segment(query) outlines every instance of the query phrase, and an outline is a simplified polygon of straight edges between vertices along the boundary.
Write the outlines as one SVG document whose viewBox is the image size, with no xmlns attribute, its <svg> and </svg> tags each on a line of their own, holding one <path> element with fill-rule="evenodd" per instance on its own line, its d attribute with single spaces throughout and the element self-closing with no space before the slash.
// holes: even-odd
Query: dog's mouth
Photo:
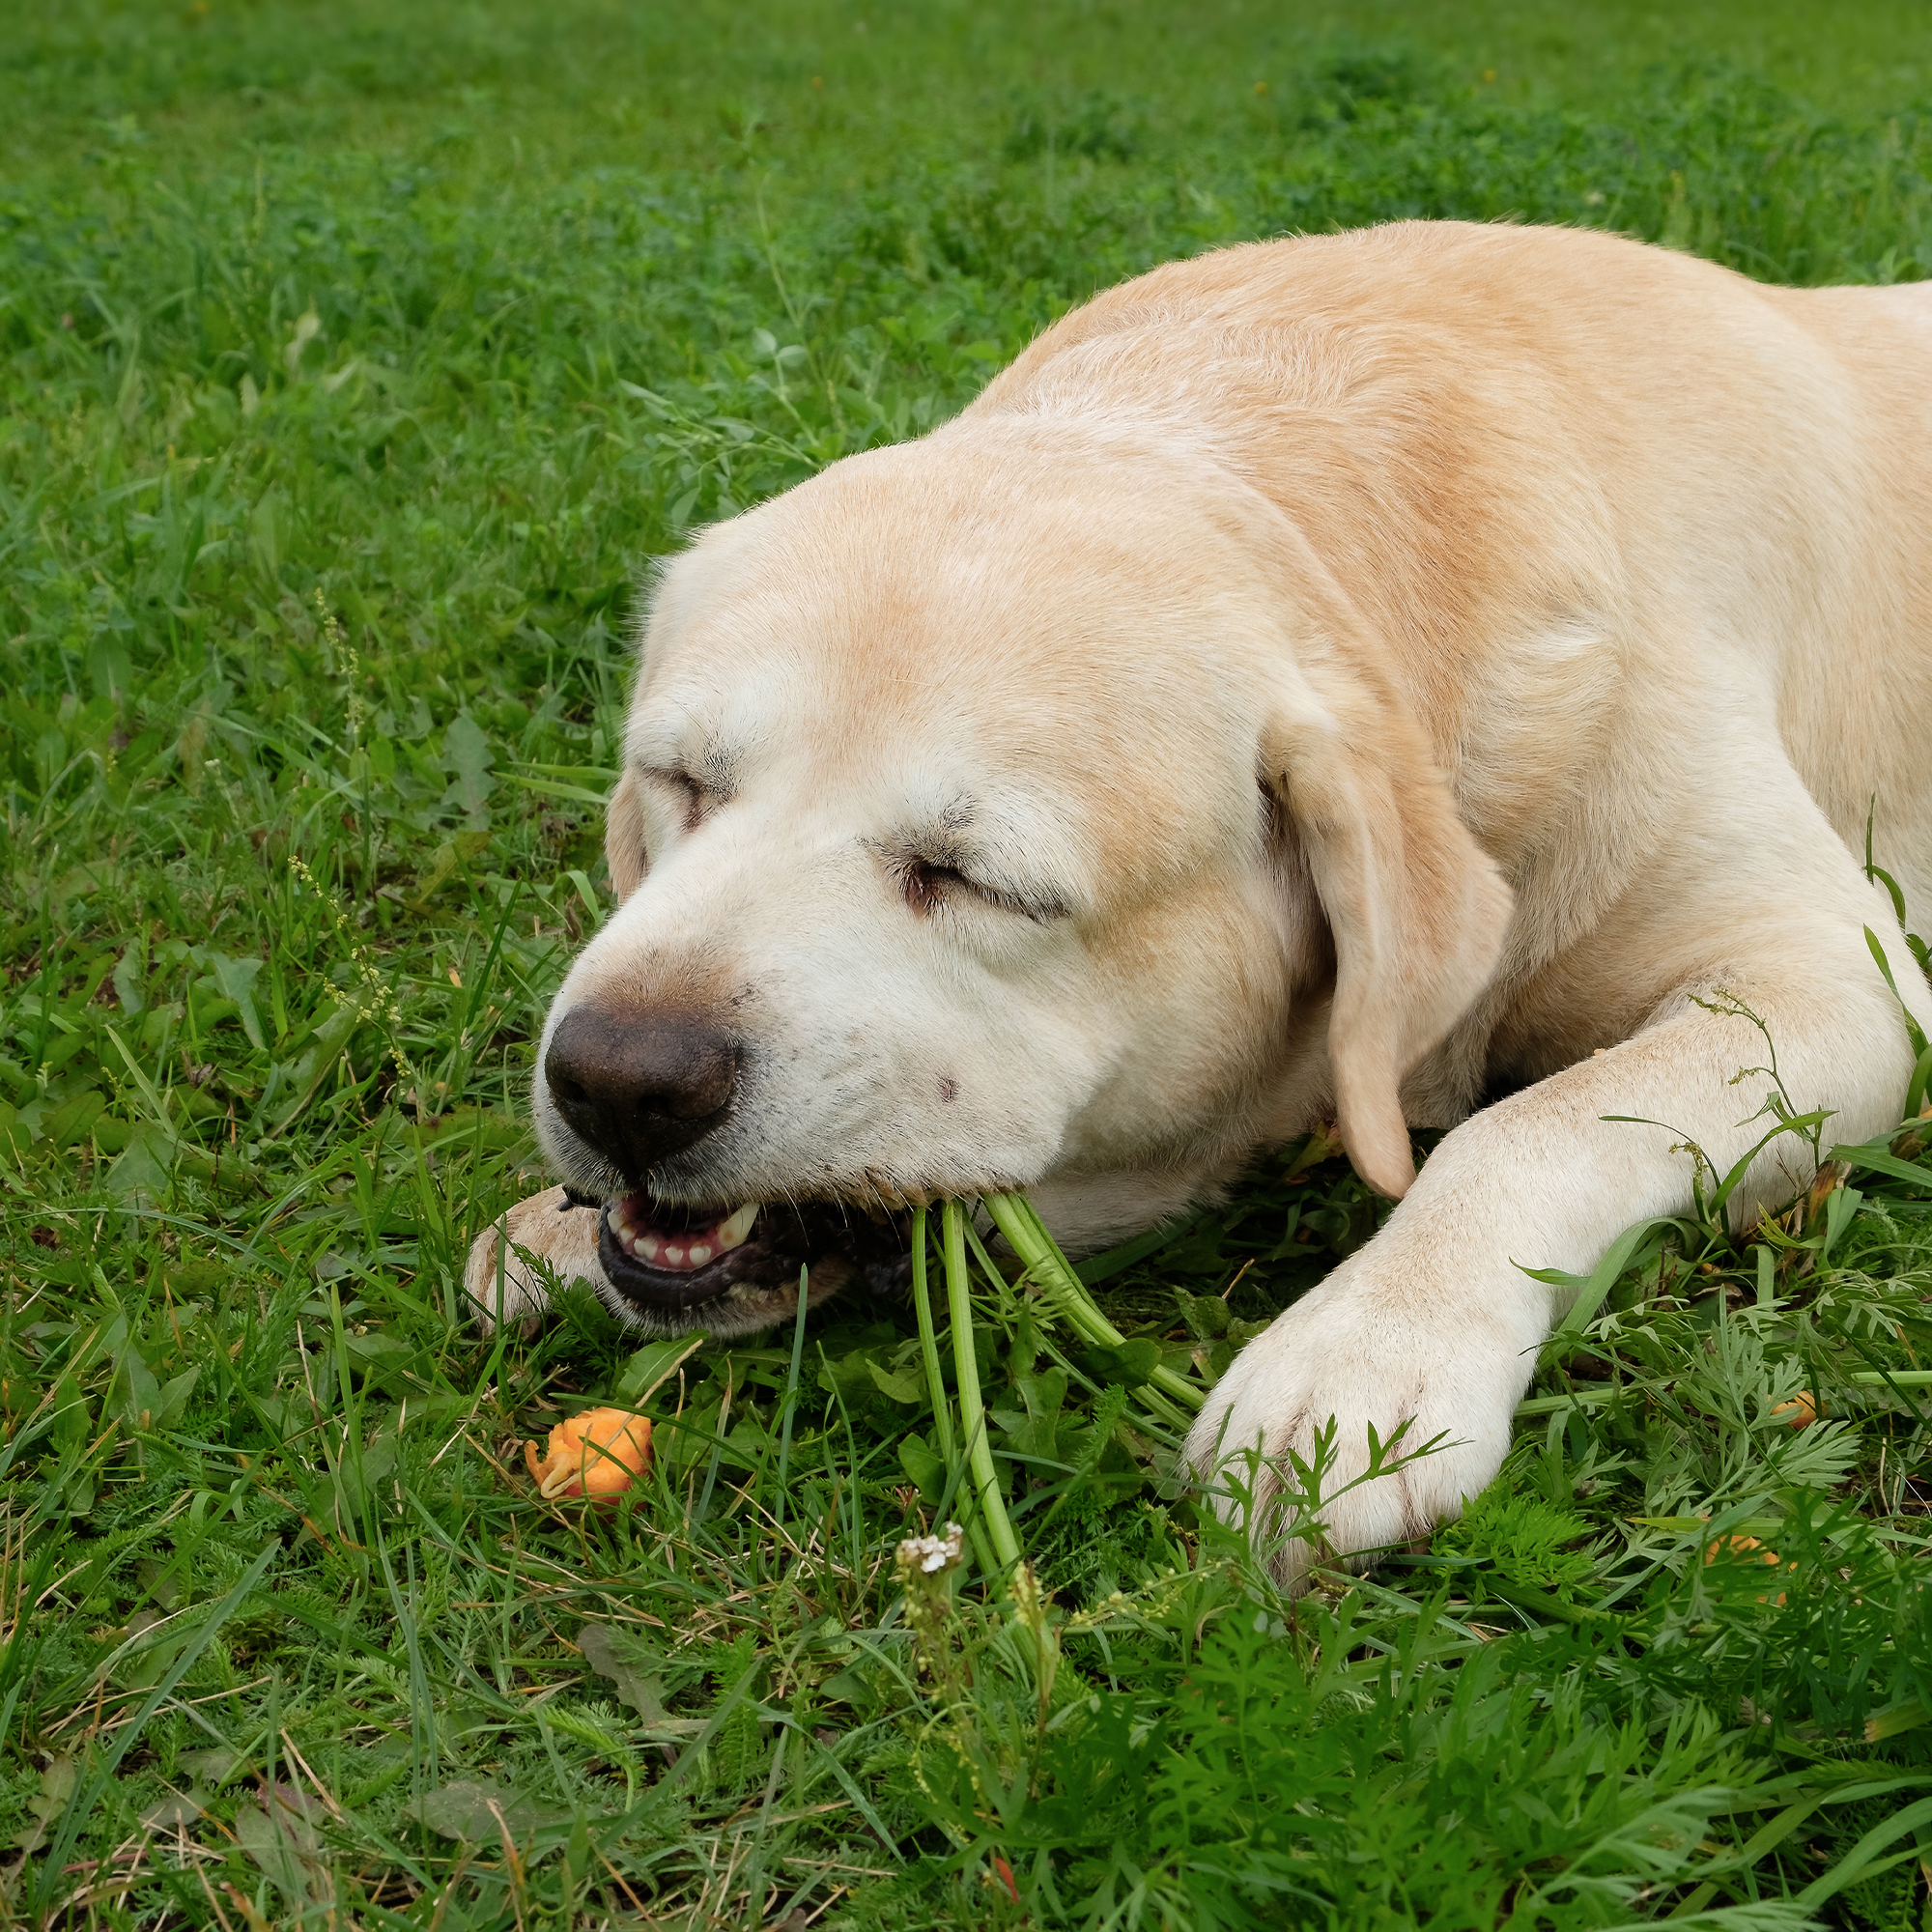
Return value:
<svg viewBox="0 0 1932 1932">
<path fill-rule="evenodd" d="M 879 1217 L 834 1203 L 684 1206 L 659 1202 L 643 1187 L 604 1203 L 599 1227 L 599 1262 L 614 1292 L 637 1310 L 653 1318 L 682 1318 L 688 1325 L 700 1325 L 707 1311 L 732 1303 L 751 1315 L 762 1301 L 795 1295 L 802 1269 L 810 1269 L 813 1299 L 855 1279 L 881 1294 L 901 1290 L 910 1276 L 909 1235 L 899 1217 Z"/>
</svg>

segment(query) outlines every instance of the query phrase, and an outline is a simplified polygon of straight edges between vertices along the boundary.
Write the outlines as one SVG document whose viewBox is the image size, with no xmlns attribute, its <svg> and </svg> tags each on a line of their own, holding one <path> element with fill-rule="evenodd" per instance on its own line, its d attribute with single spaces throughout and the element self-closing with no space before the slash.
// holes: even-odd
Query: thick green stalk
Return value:
<svg viewBox="0 0 1932 1932">
<path fill-rule="evenodd" d="M 956 1444 L 950 1403 L 945 1386 L 928 1288 L 926 1209 L 916 1210 L 912 1234 L 912 1285 L 928 1396 L 932 1406 L 937 1452 L 950 1476 L 956 1468 Z M 995 1568 L 978 1518 L 963 1506 L 960 1513 L 973 1519 L 964 1526 L 978 1566 L 982 1575 L 992 1576 Z"/>
<path fill-rule="evenodd" d="M 1099 1346 L 1121 1347 L 1125 1338 L 1095 1305 L 1085 1286 L 1024 1194 L 1010 1193 L 983 1195 L 982 1203 L 1010 1247 L 1042 1285 L 1058 1309 L 1085 1339 Z M 1206 1399 L 1202 1390 L 1167 1366 L 1157 1364 L 1150 1379 L 1153 1389 L 1196 1411 Z"/>
<path fill-rule="evenodd" d="M 1019 1547 L 1005 1507 L 992 1456 L 974 1349 L 963 1210 L 958 1200 L 947 1200 L 942 1210 L 943 1249 L 961 1423 L 980 1510 L 1000 1567 L 1010 1576 L 1020 1561 Z"/>
<path fill-rule="evenodd" d="M 1159 1391 L 1142 1387 L 1136 1409 L 1136 1425 L 1146 1431 L 1178 1430 L 1185 1435 L 1193 1415 Z M 972 1253 L 983 1273 L 998 1285 L 1005 1282 L 1004 1273 L 993 1261 L 969 1218 L 966 1223 L 966 1236 Z M 1113 1348 L 1121 1338 L 1096 1309 L 1094 1314 L 1111 1341 L 1093 1331 L 1091 1322 L 1081 1338 Z M 1043 1303 L 1051 1312 L 1064 1313 L 1064 1299 L 1051 1285 L 1043 1287 Z M 1041 1337 L 1042 1344 L 1065 1366 L 1068 1366 L 1048 1334 Z"/>
<path fill-rule="evenodd" d="M 912 1232 L 912 1283 L 920 1341 L 929 1398 L 932 1404 L 938 1453 L 949 1468 L 954 1463 L 955 1448 L 950 1406 L 947 1398 L 928 1290 L 927 1269 L 926 1208 L 921 1208 L 915 1213 Z"/>
<path fill-rule="evenodd" d="M 777 1492 L 774 1500 L 779 1519 L 782 1521 L 786 1507 L 788 1469 L 795 1410 L 798 1403 L 807 1315 L 809 1306 L 809 1270 L 801 1267 L 794 1325 L 794 1338 L 788 1377 L 783 1398 Z"/>
</svg>

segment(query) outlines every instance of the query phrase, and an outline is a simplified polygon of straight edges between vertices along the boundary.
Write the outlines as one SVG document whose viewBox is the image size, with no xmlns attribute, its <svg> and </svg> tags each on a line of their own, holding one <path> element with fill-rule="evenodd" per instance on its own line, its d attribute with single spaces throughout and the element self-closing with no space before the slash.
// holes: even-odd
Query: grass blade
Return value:
<svg viewBox="0 0 1932 1932">
<path fill-rule="evenodd" d="M 265 1548 L 200 1625 L 193 1638 L 159 1679 L 131 1720 L 118 1731 L 112 1746 L 87 1781 L 77 1787 L 50 1842 L 32 1891 L 32 1914 L 37 1919 L 50 1915 L 54 1908 L 53 1894 L 82 1824 L 153 1717 L 201 1657 L 229 1617 L 240 1607 L 282 1550 L 278 1542 Z"/>
</svg>

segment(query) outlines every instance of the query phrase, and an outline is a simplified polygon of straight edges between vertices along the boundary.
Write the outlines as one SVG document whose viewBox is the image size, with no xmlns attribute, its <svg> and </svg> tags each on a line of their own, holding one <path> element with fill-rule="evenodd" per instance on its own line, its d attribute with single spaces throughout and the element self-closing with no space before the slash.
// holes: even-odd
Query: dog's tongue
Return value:
<svg viewBox="0 0 1932 1932">
<path fill-rule="evenodd" d="M 721 1255 L 741 1245 L 748 1237 L 760 1210 L 760 1203 L 748 1203 L 720 1217 L 714 1210 L 679 1208 L 654 1202 L 645 1190 L 638 1190 L 611 1203 L 607 1210 L 611 1232 L 624 1252 L 643 1264 L 664 1270 L 688 1272 L 701 1267 Z"/>
</svg>

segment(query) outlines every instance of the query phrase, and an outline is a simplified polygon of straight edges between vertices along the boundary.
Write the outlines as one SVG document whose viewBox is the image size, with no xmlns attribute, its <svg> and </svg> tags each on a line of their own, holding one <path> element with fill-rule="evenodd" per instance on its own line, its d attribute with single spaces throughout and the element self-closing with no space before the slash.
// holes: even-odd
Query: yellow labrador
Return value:
<svg viewBox="0 0 1932 1932">
<path fill-rule="evenodd" d="M 1454 1512 L 1495 1472 L 1553 1301 L 1517 1264 L 1584 1273 L 1631 1221 L 1689 1206 L 1693 1140 L 1722 1170 L 1761 1134 L 1763 1042 L 1747 1022 L 1699 1003 L 1723 989 L 1763 1017 L 1791 1094 L 1852 1141 L 1890 1126 L 1911 1066 L 1904 1020 L 1865 941 L 1882 934 L 1905 1000 L 1931 1029 L 1932 1001 L 1859 856 L 1874 798 L 1879 850 L 1917 908 L 1932 900 L 1932 288 L 1773 290 L 1694 259 L 1583 231 L 1405 224 L 1234 249 L 1163 269 L 1094 299 L 1048 330 L 958 418 L 914 444 L 867 452 L 704 534 L 666 571 L 647 626 L 607 852 L 621 904 L 577 960 L 548 1018 L 533 1096 L 540 1139 L 566 1186 L 525 1202 L 474 1248 L 469 1293 L 513 1317 L 542 1302 L 536 1256 L 644 1329 L 746 1332 L 787 1317 L 806 1263 L 814 1297 L 893 1276 L 905 1203 L 1023 1185 L 1068 1246 L 1092 1250 L 1214 1194 L 1252 1151 L 1334 1118 L 1357 1169 L 1400 1205 L 1383 1231 L 1249 1346 L 1215 1390 L 1190 1444 L 1200 1468 L 1257 1445 L 1277 1460 L 1336 1418 L 1343 1482 L 1363 1466 L 1368 1426 L 1455 1445 L 1353 1491 L 1325 1515 L 1332 1543 L 1353 1551 L 1403 1540 Z M 1787 1139 L 1763 1154 L 1734 1205 L 1742 1216 L 1799 1184 Z M 1408 1126 L 1454 1127 L 1416 1179 Z"/>
</svg>

